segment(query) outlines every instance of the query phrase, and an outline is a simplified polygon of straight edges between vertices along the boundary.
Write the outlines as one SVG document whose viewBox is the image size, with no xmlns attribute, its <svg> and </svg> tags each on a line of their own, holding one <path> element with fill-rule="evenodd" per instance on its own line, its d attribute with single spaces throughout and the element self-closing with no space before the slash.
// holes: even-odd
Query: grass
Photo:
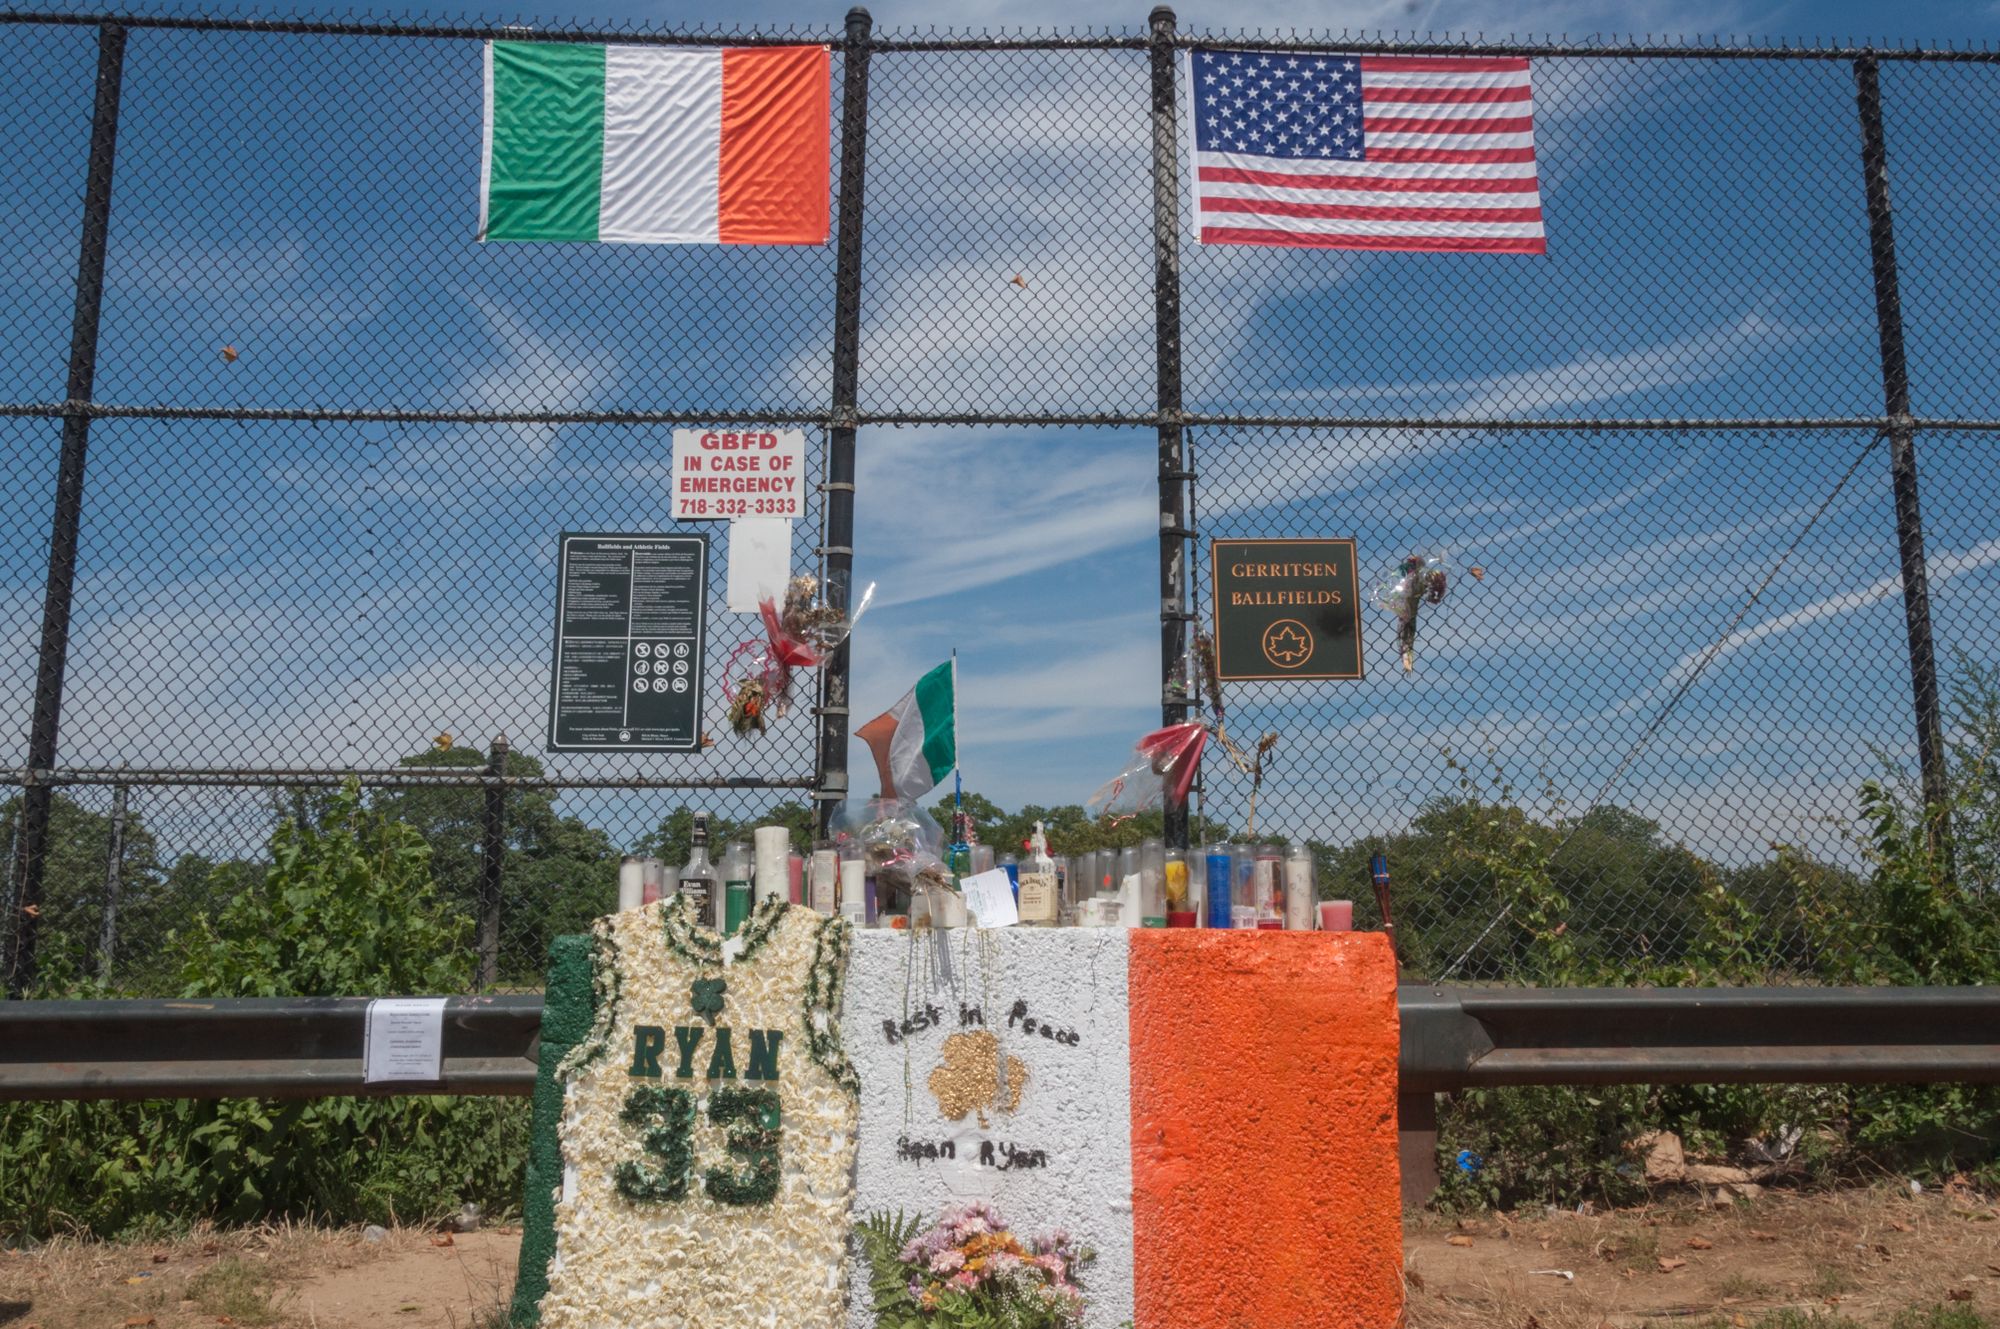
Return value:
<svg viewBox="0 0 2000 1329">
<path fill-rule="evenodd" d="M 1811 1295 L 1821 1299 L 1843 1295 L 1855 1290 L 1856 1284 L 1850 1273 L 1837 1265 L 1827 1264 L 1821 1266 L 1816 1276 L 1806 1289 Z"/>
<path fill-rule="evenodd" d="M 1993 1329 L 1992 1321 L 1966 1305 L 1939 1305 L 1924 1309 L 1913 1308 L 1898 1314 L 1892 1325 L 1892 1329 Z"/>
<path fill-rule="evenodd" d="M 1858 1322 L 1842 1316 L 1825 1316 L 1793 1310 L 1784 1310 L 1765 1314 L 1747 1322 L 1751 1329 L 1865 1329 Z M 1706 1322 L 1698 1329 L 1732 1329 L 1736 1322 L 1728 1319 L 1717 1318 Z M 1661 1326 L 1666 1322 L 1653 1322 Z"/>
<path fill-rule="evenodd" d="M 1724 1278 L 1716 1285 L 1716 1294 L 1725 1298 L 1747 1299 L 1767 1295 L 1772 1289 L 1768 1283 L 1736 1272 Z"/>
<path fill-rule="evenodd" d="M 282 1316 L 272 1297 L 272 1280 L 267 1272 L 240 1258 L 228 1257 L 194 1277 L 187 1285 L 187 1295 L 206 1312 L 244 1326 L 274 1325 Z"/>
<path fill-rule="evenodd" d="M 1891 1329 L 1996 1329 L 1992 1321 L 1968 1307 L 1939 1305 L 1927 1308 L 1911 1308 L 1900 1313 L 1892 1323 Z M 1747 1321 L 1749 1329 L 1865 1329 L 1860 1323 L 1844 1316 L 1809 1313 L 1788 1309 L 1764 1314 Z M 1733 1329 L 1744 1321 L 1713 1317 L 1694 1329 Z M 1652 1323 L 1664 1327 L 1664 1320 Z"/>
</svg>

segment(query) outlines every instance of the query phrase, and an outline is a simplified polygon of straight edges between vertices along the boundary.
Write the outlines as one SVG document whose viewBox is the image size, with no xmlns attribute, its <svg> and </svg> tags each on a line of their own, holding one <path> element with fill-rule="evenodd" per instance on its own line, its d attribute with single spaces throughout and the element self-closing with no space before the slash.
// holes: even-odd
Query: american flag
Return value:
<svg viewBox="0 0 2000 1329">
<path fill-rule="evenodd" d="M 1529 64 L 1518 58 L 1364 56 L 1196 48 L 1189 61 L 1195 136 L 1196 228 L 1200 242 L 1354 249 L 1545 253 L 1546 241 L 1536 170 Z"/>
</svg>

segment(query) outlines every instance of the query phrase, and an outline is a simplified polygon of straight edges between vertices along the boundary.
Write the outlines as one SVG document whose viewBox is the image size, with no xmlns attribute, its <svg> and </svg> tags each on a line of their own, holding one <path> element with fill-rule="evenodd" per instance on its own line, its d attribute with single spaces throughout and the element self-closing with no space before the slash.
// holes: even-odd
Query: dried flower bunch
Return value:
<svg viewBox="0 0 2000 1329">
<path fill-rule="evenodd" d="M 767 725 L 767 701 L 765 681 L 760 677 L 749 677 L 736 683 L 731 697 L 728 718 L 733 732 L 739 735 L 765 732 Z"/>
<path fill-rule="evenodd" d="M 819 666 L 847 637 L 872 596 L 872 584 L 852 611 L 821 602 L 819 579 L 808 574 L 791 578 L 781 604 L 768 596 L 758 605 L 766 636 L 740 642 L 724 668 L 724 691 L 730 703 L 729 719 L 733 732 L 741 736 L 766 732 L 769 720 L 783 717 L 789 708 L 793 671 Z"/>
<path fill-rule="evenodd" d="M 1417 621 L 1421 609 L 1443 603 L 1448 587 L 1447 566 L 1443 552 L 1417 551 L 1402 560 L 1393 579 L 1385 581 L 1378 586 L 1374 597 L 1377 604 L 1397 617 L 1399 627 L 1398 642 L 1403 669 L 1407 673 L 1413 671 Z M 1477 571 L 1483 577 L 1484 568 Z"/>
<path fill-rule="evenodd" d="M 845 638 L 849 626 L 845 610 L 820 602 L 818 579 L 810 574 L 793 577 L 789 583 L 779 617 L 780 625 L 787 635 L 805 644 L 821 657 L 828 654 Z"/>
<path fill-rule="evenodd" d="M 927 1228 L 901 1215 L 873 1215 L 859 1227 L 871 1270 L 871 1288 L 879 1329 L 977 1329 L 1003 1325 L 1013 1329 L 1073 1329 L 1083 1323 L 1085 1299 L 1078 1274 L 1095 1256 L 1063 1229 L 1028 1239 L 1013 1233 L 998 1212 L 984 1201 L 975 1200 L 949 1209 Z"/>
</svg>

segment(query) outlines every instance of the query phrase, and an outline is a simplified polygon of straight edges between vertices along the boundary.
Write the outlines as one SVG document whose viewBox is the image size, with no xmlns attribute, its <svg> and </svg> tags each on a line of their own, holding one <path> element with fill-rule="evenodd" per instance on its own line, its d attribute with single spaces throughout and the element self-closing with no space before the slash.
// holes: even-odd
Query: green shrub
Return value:
<svg viewBox="0 0 2000 1329">
<path fill-rule="evenodd" d="M 516 1203 L 529 1121 L 525 1101 L 420 1096 L 364 1099 L 16 1103 L 0 1106 L 0 1232 L 38 1237 L 65 1230 L 107 1235 L 181 1226 L 201 1218 L 240 1223 L 279 1216 L 349 1221 L 422 1221 L 473 1200 L 496 1212 Z M 289 820 L 273 835 L 271 867 L 261 885 L 241 893 L 212 918 L 200 918 L 183 939 L 182 992 L 187 997 L 370 995 L 460 992 L 471 982 L 468 923 L 435 899 L 424 839 L 406 825 L 368 810 L 351 782 L 307 824 Z"/>
</svg>

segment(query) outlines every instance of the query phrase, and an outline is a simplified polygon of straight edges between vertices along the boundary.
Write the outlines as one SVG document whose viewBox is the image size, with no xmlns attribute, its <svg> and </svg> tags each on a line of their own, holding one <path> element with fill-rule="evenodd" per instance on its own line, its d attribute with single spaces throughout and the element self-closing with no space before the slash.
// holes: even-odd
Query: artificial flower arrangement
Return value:
<svg viewBox="0 0 2000 1329">
<path fill-rule="evenodd" d="M 872 599 L 875 585 L 870 584 L 852 609 L 841 609 L 827 603 L 817 578 L 808 575 L 791 578 L 781 606 L 773 596 L 759 602 L 765 637 L 746 639 L 735 648 L 724 668 L 724 693 L 730 704 L 728 717 L 733 731 L 740 736 L 766 732 L 770 720 L 784 716 L 789 706 L 792 677 L 796 670 L 819 666 L 844 642 Z"/>
<path fill-rule="evenodd" d="M 1015 1235 L 992 1205 L 976 1200 L 948 1209 L 929 1227 L 902 1215 L 874 1214 L 858 1227 L 871 1270 L 871 1288 L 878 1329 L 1073 1329 L 1083 1323 L 1084 1299 L 1078 1274 L 1095 1256 L 1062 1230 L 1029 1239 Z"/>
</svg>

